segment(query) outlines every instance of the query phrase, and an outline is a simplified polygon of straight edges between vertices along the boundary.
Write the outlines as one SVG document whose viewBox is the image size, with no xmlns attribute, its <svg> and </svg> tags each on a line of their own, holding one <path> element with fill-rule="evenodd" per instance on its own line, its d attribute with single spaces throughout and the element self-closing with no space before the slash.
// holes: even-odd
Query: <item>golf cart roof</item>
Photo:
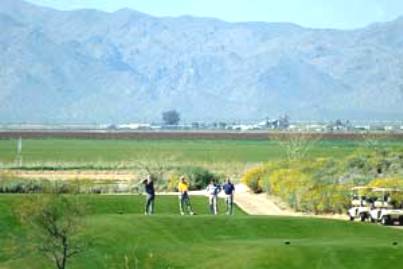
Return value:
<svg viewBox="0 0 403 269">
<path fill-rule="evenodd" d="M 363 186 L 357 186 L 350 189 L 354 191 L 355 190 L 370 190 L 375 189 L 373 187 Z"/>
<path fill-rule="evenodd" d="M 403 192 L 403 190 L 398 188 L 373 188 L 373 190 L 371 191 L 376 192 Z"/>
</svg>

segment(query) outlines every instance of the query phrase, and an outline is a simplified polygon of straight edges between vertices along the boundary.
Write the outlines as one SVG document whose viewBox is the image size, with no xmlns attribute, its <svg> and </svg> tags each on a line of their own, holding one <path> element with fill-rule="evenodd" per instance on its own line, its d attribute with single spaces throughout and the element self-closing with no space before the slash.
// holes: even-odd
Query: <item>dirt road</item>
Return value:
<svg viewBox="0 0 403 269">
<path fill-rule="evenodd" d="M 235 202 L 240 208 L 246 212 L 251 215 L 263 215 L 282 216 L 309 217 L 313 217 L 330 219 L 334 219 L 347 220 L 347 216 L 343 215 L 318 215 L 296 212 L 288 208 L 284 205 L 278 206 L 281 202 L 275 198 L 268 196 L 265 194 L 254 194 L 246 185 L 242 184 L 237 184 L 236 187 Z"/>
</svg>

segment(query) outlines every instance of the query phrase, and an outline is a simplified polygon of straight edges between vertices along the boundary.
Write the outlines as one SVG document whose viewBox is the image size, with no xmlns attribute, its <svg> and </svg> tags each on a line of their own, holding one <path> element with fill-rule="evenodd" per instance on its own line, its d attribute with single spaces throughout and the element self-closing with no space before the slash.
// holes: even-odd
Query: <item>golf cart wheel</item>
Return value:
<svg viewBox="0 0 403 269">
<path fill-rule="evenodd" d="M 349 220 L 352 221 L 354 221 L 354 217 L 353 216 L 349 216 Z"/>
<path fill-rule="evenodd" d="M 360 216 L 360 220 L 361 222 L 365 222 L 367 218 L 367 217 L 365 213 L 361 213 Z"/>
<path fill-rule="evenodd" d="M 381 220 L 381 224 L 385 226 L 388 225 L 390 225 L 390 220 L 389 216 L 383 216 Z"/>
<path fill-rule="evenodd" d="M 374 218 L 370 217 L 370 221 L 371 223 L 375 223 L 376 221 Z"/>
</svg>

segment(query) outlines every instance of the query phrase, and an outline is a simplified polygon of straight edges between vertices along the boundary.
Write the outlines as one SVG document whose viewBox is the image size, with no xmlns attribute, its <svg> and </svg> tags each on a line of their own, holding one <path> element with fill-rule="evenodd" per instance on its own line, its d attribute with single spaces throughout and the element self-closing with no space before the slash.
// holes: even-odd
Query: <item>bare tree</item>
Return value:
<svg viewBox="0 0 403 269">
<path fill-rule="evenodd" d="M 301 132 L 297 133 L 287 133 L 273 134 L 271 139 L 276 141 L 280 145 L 283 150 L 285 154 L 287 161 L 294 161 L 302 159 L 306 156 L 309 150 L 321 140 L 322 136 L 321 134 L 316 134 Z"/>
<path fill-rule="evenodd" d="M 387 137 L 387 135 L 386 134 L 376 133 L 372 133 L 369 131 L 365 132 L 362 132 L 361 134 L 364 146 L 364 147 L 370 151 L 374 151 L 377 153 L 379 153 L 383 151 L 384 149 L 384 143 Z"/>
<path fill-rule="evenodd" d="M 166 174 L 174 168 L 177 157 L 176 155 L 168 154 L 160 154 L 156 155 L 151 152 L 144 154 L 142 159 L 137 161 L 137 164 L 140 171 L 140 176 L 143 178 L 149 175 L 151 176 L 158 190 L 160 187 L 164 188 L 165 186 Z M 136 182 L 131 184 L 132 191 L 140 192 L 142 189 L 141 182 L 136 181 Z"/>
<path fill-rule="evenodd" d="M 153 177 L 153 180 L 157 181 L 159 180 L 163 180 L 164 177 L 166 172 L 170 169 L 177 158 L 177 156 L 176 155 L 168 154 L 162 154 L 156 155 L 151 152 L 145 154 L 142 159 L 137 162 L 137 163 L 139 167 L 144 173 Z"/>
<path fill-rule="evenodd" d="M 79 202 L 73 199 L 76 197 L 68 197 L 55 193 L 53 194 L 43 194 L 29 198 L 17 208 L 17 212 L 23 224 L 28 225 L 30 234 L 33 238 L 32 242 L 37 250 L 45 254 L 49 259 L 53 261 L 57 269 L 65 269 L 70 258 L 80 253 L 86 249 L 88 242 L 84 242 L 78 239 L 78 234 L 83 227 L 82 218 L 83 213 L 82 206 L 77 203 Z"/>
</svg>

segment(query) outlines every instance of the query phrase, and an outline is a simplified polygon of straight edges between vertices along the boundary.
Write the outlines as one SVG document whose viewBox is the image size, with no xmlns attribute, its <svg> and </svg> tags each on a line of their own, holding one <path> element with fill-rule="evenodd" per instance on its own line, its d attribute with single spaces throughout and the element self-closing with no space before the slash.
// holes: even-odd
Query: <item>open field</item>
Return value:
<svg viewBox="0 0 403 269">
<path fill-rule="evenodd" d="M 247 169 L 263 162 L 283 159 L 286 155 L 286 151 L 283 145 L 266 133 L 223 133 L 207 132 L 197 133 L 191 132 L 185 133 L 172 132 L 104 133 L 96 133 L 80 132 L 72 133 L 64 132 L 60 133 L 50 132 L 19 133 L 3 132 L 0 136 L 0 174 L 6 173 L 15 178 L 64 180 L 65 179 L 90 179 L 127 181 L 138 177 L 144 174 L 144 166 L 163 166 L 166 172 L 185 167 L 199 166 L 221 175 L 228 175 L 238 180 Z M 372 150 L 361 134 L 326 134 L 309 148 L 306 158 L 330 157 L 339 159 L 347 157 L 359 150 Z M 371 139 L 376 139 L 377 145 L 395 150 L 403 150 L 403 140 L 398 134 L 389 136 L 375 134 Z M 21 155 L 17 156 L 17 145 L 19 136 L 26 137 L 22 139 L 22 148 Z"/>
<path fill-rule="evenodd" d="M 22 131 L 4 130 L 0 130 L 0 138 L 5 139 L 22 137 L 23 138 L 65 138 L 88 139 L 121 139 L 144 140 L 178 139 L 176 140 L 189 139 L 216 140 L 265 140 L 275 138 L 279 136 L 294 136 L 300 134 L 297 132 L 261 131 L 238 131 L 206 130 L 189 130 L 185 131 L 175 130 L 151 131 L 121 131 L 100 130 L 96 131 L 90 130 L 74 130 L 70 131 L 66 130 L 26 130 Z M 337 132 L 319 133 L 306 133 L 314 137 L 323 137 L 332 140 L 362 140 L 364 133 L 356 132 Z M 370 136 L 374 137 L 383 138 L 387 137 L 391 139 L 403 139 L 403 132 L 395 132 L 391 133 L 379 132 L 372 132 Z"/>
<path fill-rule="evenodd" d="M 141 214 L 143 202 L 142 197 L 134 196 L 80 196 L 83 205 L 87 205 L 88 213 L 85 218 L 86 228 L 81 235 L 82 240 L 92 239 L 93 243 L 87 251 L 72 259 L 70 268 L 124 268 L 125 256 L 132 261 L 137 259 L 137 268 L 336 268 L 396 268 L 403 258 L 403 235 L 402 231 L 369 224 L 352 223 L 341 221 L 283 217 L 259 217 L 245 216 L 238 211 L 235 217 L 220 216 L 216 217 L 203 214 L 191 217 L 182 217 L 177 215 L 177 197 L 157 197 L 157 215 L 148 218 Z M 52 268 L 52 264 L 40 255 L 29 250 L 25 241 L 26 231 L 22 230 L 12 213 L 12 206 L 25 197 L 18 195 L 1 195 L 0 200 L 0 268 L 26 268 L 28 263 L 32 269 Z M 191 200 L 199 213 L 206 212 L 206 198 L 195 198 Z M 284 241 L 290 241 L 290 245 L 286 245 Z"/>
<path fill-rule="evenodd" d="M 95 168 L 104 169 L 118 169 L 135 167 L 137 161 L 159 160 L 166 159 L 173 165 L 180 163 L 187 164 L 193 164 L 212 165 L 225 163 L 236 164 L 242 164 L 255 163 L 283 158 L 285 154 L 284 149 L 277 141 L 269 140 L 214 140 L 192 139 L 130 140 L 118 139 L 77 139 L 44 138 L 40 139 L 23 139 L 22 148 L 23 166 L 39 166 L 48 164 L 72 166 L 70 168 L 87 169 Z M 345 157 L 351 154 L 359 148 L 365 147 L 365 141 L 355 140 L 322 139 L 310 148 L 308 156 L 313 158 L 320 157 Z M 17 139 L 0 139 L 0 163 L 11 166 L 16 160 Z M 388 139 L 380 142 L 383 146 L 399 150 L 403 148 L 403 140 Z"/>
</svg>

